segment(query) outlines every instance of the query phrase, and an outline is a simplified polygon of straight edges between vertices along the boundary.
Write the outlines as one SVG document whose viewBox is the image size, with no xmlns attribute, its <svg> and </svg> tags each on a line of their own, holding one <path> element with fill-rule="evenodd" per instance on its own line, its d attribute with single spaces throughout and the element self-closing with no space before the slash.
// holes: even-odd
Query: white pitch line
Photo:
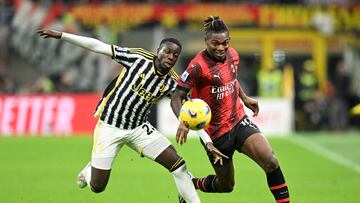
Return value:
<svg viewBox="0 0 360 203">
<path fill-rule="evenodd" d="M 360 165 L 351 160 L 348 159 L 332 151 L 327 149 L 320 145 L 305 138 L 299 137 L 300 136 L 292 137 L 294 136 L 287 138 L 287 140 L 299 146 L 317 154 L 340 165 L 344 166 L 360 174 Z"/>
</svg>

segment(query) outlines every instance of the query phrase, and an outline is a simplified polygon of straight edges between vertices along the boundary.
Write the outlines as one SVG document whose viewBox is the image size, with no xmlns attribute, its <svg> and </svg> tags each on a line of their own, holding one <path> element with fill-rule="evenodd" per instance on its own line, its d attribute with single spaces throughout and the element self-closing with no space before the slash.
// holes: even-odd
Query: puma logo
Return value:
<svg viewBox="0 0 360 203">
<path fill-rule="evenodd" d="M 233 73 L 235 73 L 235 68 L 233 64 L 231 64 L 231 68 Z"/>
</svg>

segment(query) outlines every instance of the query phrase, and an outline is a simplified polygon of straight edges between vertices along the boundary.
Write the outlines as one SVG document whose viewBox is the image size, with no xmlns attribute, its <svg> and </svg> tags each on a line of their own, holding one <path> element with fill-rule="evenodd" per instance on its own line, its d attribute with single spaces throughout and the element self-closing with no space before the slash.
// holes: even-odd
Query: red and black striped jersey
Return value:
<svg viewBox="0 0 360 203">
<path fill-rule="evenodd" d="M 213 140 L 221 136 L 232 129 L 241 119 L 245 115 L 244 108 L 240 100 L 239 93 L 239 83 L 237 79 L 239 61 L 239 57 L 237 53 L 233 48 L 228 48 L 226 55 L 226 60 L 222 62 L 215 61 L 207 55 L 206 51 L 204 50 L 200 52 L 193 58 L 188 66 L 177 81 L 178 82 L 178 86 L 191 89 L 191 98 L 198 98 L 202 99 L 208 103 L 212 112 L 212 117 L 209 125 L 205 129 Z"/>
</svg>

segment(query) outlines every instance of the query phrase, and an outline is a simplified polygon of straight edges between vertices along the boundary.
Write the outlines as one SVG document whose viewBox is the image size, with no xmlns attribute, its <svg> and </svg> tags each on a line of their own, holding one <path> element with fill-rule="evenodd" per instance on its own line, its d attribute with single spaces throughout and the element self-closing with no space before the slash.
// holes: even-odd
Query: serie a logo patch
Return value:
<svg viewBox="0 0 360 203">
<path fill-rule="evenodd" d="M 181 81 L 184 82 L 185 82 L 189 75 L 190 74 L 186 71 L 184 71 L 181 77 Z"/>
</svg>

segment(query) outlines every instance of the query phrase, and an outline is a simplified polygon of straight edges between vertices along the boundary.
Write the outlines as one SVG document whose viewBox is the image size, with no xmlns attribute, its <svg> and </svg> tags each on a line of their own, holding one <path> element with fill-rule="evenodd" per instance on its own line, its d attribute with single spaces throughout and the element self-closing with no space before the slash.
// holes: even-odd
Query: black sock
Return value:
<svg viewBox="0 0 360 203">
<path fill-rule="evenodd" d="M 277 203 L 289 203 L 290 201 L 288 189 L 283 175 L 281 170 L 280 167 L 273 172 L 267 173 L 267 179 L 268 185 Z"/>
<path fill-rule="evenodd" d="M 193 178 L 192 180 L 194 185 L 196 189 L 199 189 L 204 192 L 212 193 L 216 192 L 216 189 L 214 187 L 214 183 L 216 179 L 216 176 L 214 175 L 209 175 L 209 176 L 201 178 Z"/>
</svg>

